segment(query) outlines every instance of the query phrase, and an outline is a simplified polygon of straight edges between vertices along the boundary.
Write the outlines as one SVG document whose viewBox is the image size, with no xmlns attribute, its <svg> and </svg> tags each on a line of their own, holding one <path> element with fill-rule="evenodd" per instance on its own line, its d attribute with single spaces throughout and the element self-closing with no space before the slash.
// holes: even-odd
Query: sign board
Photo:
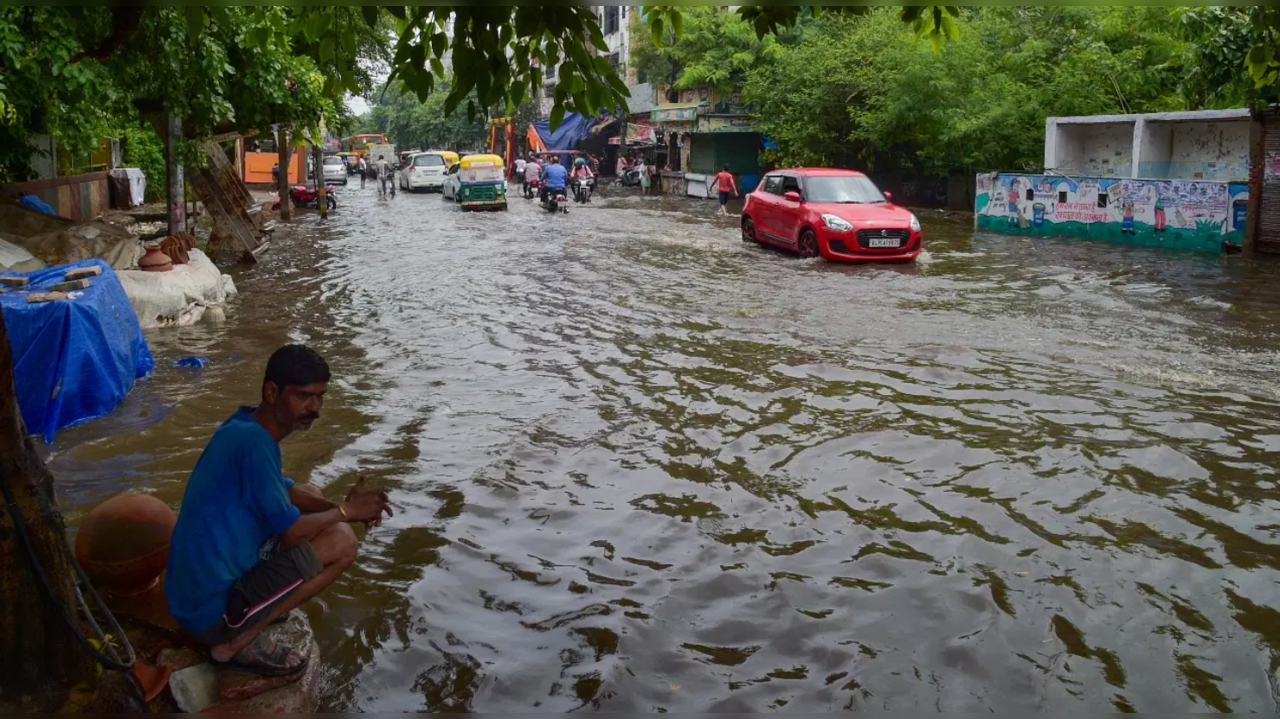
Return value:
<svg viewBox="0 0 1280 719">
<path fill-rule="evenodd" d="M 700 133 L 720 133 L 755 132 L 748 115 L 705 115 L 698 118 L 697 128 Z"/>
<path fill-rule="evenodd" d="M 627 124 L 626 135 L 626 140 L 627 144 L 656 144 L 656 139 L 655 128 L 651 125 L 642 123 L 631 122 Z"/>
<path fill-rule="evenodd" d="M 669 122 L 691 122 L 696 121 L 700 105 L 689 103 L 678 104 L 657 106 L 651 113 L 651 120 L 656 123 Z"/>
</svg>

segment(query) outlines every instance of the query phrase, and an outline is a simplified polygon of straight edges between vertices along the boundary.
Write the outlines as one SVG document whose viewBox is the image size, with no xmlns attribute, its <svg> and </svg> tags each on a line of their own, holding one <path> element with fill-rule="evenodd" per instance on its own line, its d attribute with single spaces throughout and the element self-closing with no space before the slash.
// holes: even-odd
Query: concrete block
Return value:
<svg viewBox="0 0 1280 719">
<path fill-rule="evenodd" d="M 52 285 L 49 289 L 53 292 L 66 292 L 87 289 L 91 283 L 89 279 L 80 279 L 78 280 L 66 281 Z"/>
<path fill-rule="evenodd" d="M 199 713 L 218 703 L 220 697 L 218 673 L 212 665 L 204 663 L 172 673 L 169 682 L 169 687 L 179 708 L 185 713 Z"/>
<path fill-rule="evenodd" d="M 35 293 L 27 296 L 27 302 L 28 304 L 40 303 L 67 299 L 67 294 L 62 292 L 48 292 L 46 293 Z"/>
<path fill-rule="evenodd" d="M 0 277 L 0 286 L 16 288 L 24 287 L 29 284 L 29 279 L 26 277 L 18 277 L 6 276 L 4 277 Z"/>
<path fill-rule="evenodd" d="M 68 271 L 64 276 L 64 280 L 69 281 L 78 280 L 101 275 L 102 271 L 100 266 L 91 266 Z"/>
</svg>

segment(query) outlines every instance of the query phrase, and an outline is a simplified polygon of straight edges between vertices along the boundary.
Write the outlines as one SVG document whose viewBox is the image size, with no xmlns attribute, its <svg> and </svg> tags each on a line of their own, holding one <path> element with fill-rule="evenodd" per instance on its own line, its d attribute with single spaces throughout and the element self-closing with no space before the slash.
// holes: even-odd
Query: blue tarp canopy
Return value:
<svg viewBox="0 0 1280 719">
<path fill-rule="evenodd" d="M 566 113 L 561 123 L 554 133 L 550 130 L 550 120 L 534 121 L 533 126 L 549 152 L 557 150 L 572 150 L 579 141 L 588 137 L 590 128 L 596 124 L 598 120 L 576 113 Z"/>
<path fill-rule="evenodd" d="M 18 404 L 28 432 L 41 435 L 51 443 L 55 432 L 82 421 L 106 415 L 124 399 L 136 379 L 145 376 L 155 365 L 132 307 L 117 276 L 104 260 L 91 259 L 29 273 L 0 272 L 0 276 L 25 276 L 30 280 L 27 287 L 0 292 L 0 308 L 13 355 Z M 103 274 L 90 278 L 90 287 L 72 292 L 67 299 L 28 305 L 27 297 L 34 292 L 47 292 L 52 285 L 63 281 L 68 270 L 98 266 Z"/>
</svg>

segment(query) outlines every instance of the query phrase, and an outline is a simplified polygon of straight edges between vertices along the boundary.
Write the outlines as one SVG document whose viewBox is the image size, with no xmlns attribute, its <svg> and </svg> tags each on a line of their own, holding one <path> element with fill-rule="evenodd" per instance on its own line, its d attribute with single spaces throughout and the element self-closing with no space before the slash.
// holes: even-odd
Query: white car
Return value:
<svg viewBox="0 0 1280 719">
<path fill-rule="evenodd" d="M 448 168 L 445 158 L 441 154 L 430 152 L 422 152 L 410 156 L 400 171 L 401 185 L 407 191 L 442 189 L 445 179 L 445 173 Z"/>
<path fill-rule="evenodd" d="M 448 200 L 458 201 L 460 194 L 460 163 L 454 163 L 451 167 L 447 168 L 441 189 L 443 199 Z"/>
<path fill-rule="evenodd" d="M 326 184 L 331 183 L 337 183 L 346 186 L 348 179 L 347 167 L 342 158 L 335 156 L 325 156 L 322 161 L 322 175 Z"/>
</svg>

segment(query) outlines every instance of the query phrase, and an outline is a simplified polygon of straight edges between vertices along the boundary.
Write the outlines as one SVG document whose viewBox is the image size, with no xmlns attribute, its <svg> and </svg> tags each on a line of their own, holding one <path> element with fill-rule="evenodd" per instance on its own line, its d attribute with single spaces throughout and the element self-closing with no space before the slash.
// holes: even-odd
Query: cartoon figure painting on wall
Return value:
<svg viewBox="0 0 1280 719">
<path fill-rule="evenodd" d="M 1154 232 L 1159 233 L 1165 232 L 1166 226 L 1166 217 L 1163 194 L 1157 191 L 1154 207 Z"/>
<path fill-rule="evenodd" d="M 1020 224 L 1021 217 L 1018 207 L 1018 190 L 1017 192 L 1016 182 L 1011 184 L 1008 193 L 1008 201 L 1009 215 L 1007 224 L 1010 226 L 1015 226 Z"/>
<path fill-rule="evenodd" d="M 1134 216 L 1134 208 L 1132 203 L 1126 203 L 1123 207 L 1123 213 L 1122 226 L 1121 230 L 1122 234 L 1136 235 Z"/>
</svg>

